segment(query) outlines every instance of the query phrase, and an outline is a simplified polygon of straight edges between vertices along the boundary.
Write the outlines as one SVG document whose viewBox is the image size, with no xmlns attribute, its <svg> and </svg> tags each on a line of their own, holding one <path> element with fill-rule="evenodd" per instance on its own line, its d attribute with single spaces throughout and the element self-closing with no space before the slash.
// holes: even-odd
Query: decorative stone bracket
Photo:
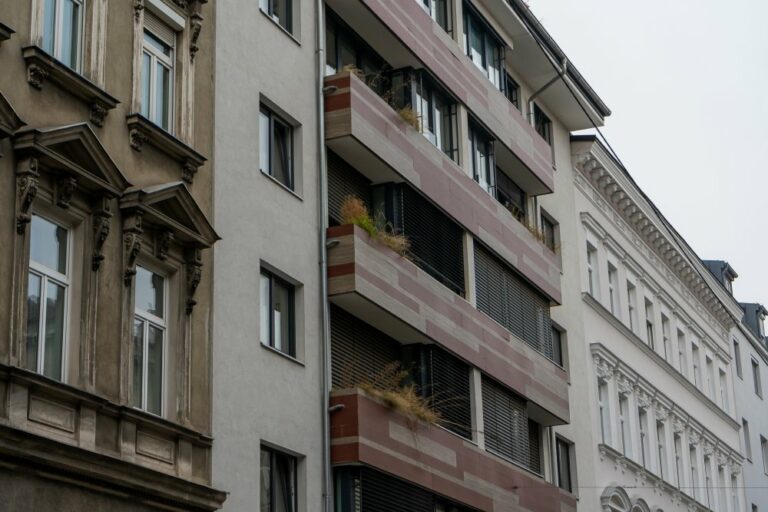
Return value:
<svg viewBox="0 0 768 512">
<path fill-rule="evenodd" d="M 36 158 L 31 157 L 23 159 L 19 162 L 16 175 L 17 187 L 17 191 L 19 198 L 17 202 L 16 215 L 16 228 L 18 234 L 24 234 L 27 226 L 31 221 L 30 209 L 38 192 L 39 184 L 39 177 L 38 162 Z"/>
<path fill-rule="evenodd" d="M 194 296 L 201 280 L 202 270 L 202 251 L 198 248 L 191 248 L 186 251 L 185 258 L 187 285 L 186 314 L 191 314 L 197 302 Z"/>
<path fill-rule="evenodd" d="M 131 214 L 124 217 L 123 224 L 123 243 L 125 263 L 124 266 L 124 282 L 126 286 L 130 286 L 136 273 L 136 262 L 141 250 L 143 229 L 142 226 L 142 212 L 136 211 Z"/>
<path fill-rule="evenodd" d="M 113 215 L 111 210 L 110 199 L 106 198 L 102 198 L 98 207 L 94 209 L 93 216 L 93 224 L 94 248 L 92 258 L 92 270 L 98 271 L 105 257 L 102 252 L 104 243 L 108 237 L 110 230 L 111 219 Z"/>
</svg>

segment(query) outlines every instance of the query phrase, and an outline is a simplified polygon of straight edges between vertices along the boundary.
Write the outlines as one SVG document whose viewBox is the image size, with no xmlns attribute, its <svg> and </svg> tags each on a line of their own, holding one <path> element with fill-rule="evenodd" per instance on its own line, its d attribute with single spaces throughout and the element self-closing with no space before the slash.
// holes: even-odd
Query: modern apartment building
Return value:
<svg viewBox="0 0 768 512">
<path fill-rule="evenodd" d="M 573 413 L 568 400 L 568 373 L 564 367 L 561 330 L 577 319 L 561 315 L 556 327 L 551 320 L 563 299 L 561 237 L 558 215 L 568 216 L 566 204 L 541 208 L 540 199 L 558 189 L 560 168 L 570 166 L 570 132 L 600 123 L 610 112 L 571 65 L 521 1 L 440 1 L 330 0 L 325 2 L 325 132 L 328 184 L 328 281 L 332 367 L 331 432 L 335 511 L 561 511 L 577 509 L 571 464 L 574 450 L 553 435 L 553 427 L 568 423 Z M 419 401 L 391 389 L 400 376 L 414 387 L 408 388 L 440 416 L 432 421 L 419 421 Z M 350 222 L 350 203 L 364 204 L 371 222 Z"/>
<path fill-rule="evenodd" d="M 219 509 L 226 495 L 211 486 L 211 368 L 212 246 L 218 238 L 211 224 L 213 133 L 211 129 L 214 7 L 202 1 L 2 0 L 0 4 L 0 241 L 0 435 L 0 510 L 27 511 L 113 510 L 130 512 L 164 510 L 204 511 Z"/>
<path fill-rule="evenodd" d="M 572 177 L 580 239 L 574 255 L 580 261 L 584 344 L 568 343 L 571 360 L 571 400 L 581 397 L 582 408 L 572 409 L 571 425 L 560 430 L 576 442 L 580 509 L 622 512 L 656 510 L 713 510 L 719 512 L 746 510 L 739 430 L 742 424 L 736 413 L 730 336 L 742 309 L 651 202 L 604 145 L 591 136 L 573 136 L 572 141 L 573 169 Z"/>
<path fill-rule="evenodd" d="M 768 509 L 768 417 L 764 392 L 764 384 L 768 378 L 768 340 L 765 335 L 764 321 L 768 311 L 759 303 L 741 303 L 743 317 L 733 328 L 731 334 L 731 354 L 733 362 L 732 366 L 737 418 L 741 427 L 741 451 L 745 458 L 743 466 L 743 483 L 745 491 L 745 500 L 744 511 L 757 512 Z M 729 293 L 733 294 L 733 281 L 739 276 L 727 262 L 720 260 L 704 261 L 711 272 Z"/>
</svg>

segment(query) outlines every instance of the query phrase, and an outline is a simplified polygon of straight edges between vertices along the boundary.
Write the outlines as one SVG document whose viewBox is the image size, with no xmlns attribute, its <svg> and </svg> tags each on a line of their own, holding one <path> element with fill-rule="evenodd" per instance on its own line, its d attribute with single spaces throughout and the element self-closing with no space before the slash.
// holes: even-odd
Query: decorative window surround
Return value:
<svg viewBox="0 0 768 512">
<path fill-rule="evenodd" d="M 582 293 L 582 299 L 589 305 L 599 314 L 642 350 L 650 357 L 654 359 L 657 364 L 666 368 L 667 372 L 692 393 L 697 394 L 700 400 L 727 422 L 730 423 L 733 428 L 738 429 L 739 425 L 728 413 L 722 409 L 710 398 L 683 375 L 678 370 L 673 364 L 667 361 L 657 352 L 653 350 L 640 338 L 634 333 L 600 303 L 587 293 Z"/>
<path fill-rule="evenodd" d="M 0 47 L 3 41 L 9 40 L 15 32 L 12 28 L 0 22 Z"/>
<path fill-rule="evenodd" d="M 571 137 L 575 152 L 574 164 L 579 173 L 575 174 L 575 183 L 604 211 L 610 207 L 617 215 L 612 216 L 622 232 L 632 231 L 635 235 L 630 237 L 636 246 L 648 248 L 648 256 L 655 268 L 664 264 L 669 270 L 670 282 L 679 282 L 696 301 L 697 310 L 708 312 L 721 329 L 726 331 L 734 325 L 734 318 L 741 318 L 740 307 L 715 280 L 681 237 L 668 226 L 666 220 L 655 212 L 653 207 L 627 174 L 615 162 L 604 148 L 594 139 Z M 587 193 L 589 187 L 595 194 Z"/>
<path fill-rule="evenodd" d="M 27 64 L 27 81 L 35 88 L 42 89 L 44 82 L 49 80 L 57 84 L 64 90 L 83 100 L 90 106 L 90 121 L 97 126 L 103 126 L 108 111 L 115 108 L 119 101 L 82 75 L 61 63 L 37 46 L 28 46 L 22 49 L 22 55 Z"/>
<path fill-rule="evenodd" d="M 678 407 L 672 401 L 600 343 L 591 343 L 592 356 L 596 377 L 608 381 L 615 379 L 614 389 L 625 394 L 634 393 L 640 405 L 650 406 L 652 400 L 656 411 L 656 419 L 670 420 L 675 432 L 686 432 L 691 444 L 702 444 L 705 453 L 712 454 L 716 452 L 718 463 L 727 464 L 731 467 L 731 473 L 739 473 L 743 458 L 736 448 L 734 450 Z M 738 424 L 728 417 L 734 428 L 738 428 Z M 635 462 L 626 459 L 628 462 L 640 466 Z M 617 453 L 617 449 L 608 447 Z"/>
<path fill-rule="evenodd" d="M 181 178 L 187 183 L 191 184 L 199 168 L 206 162 L 206 158 L 185 143 L 140 114 L 130 114 L 127 118 L 127 124 L 129 129 L 130 145 L 135 151 L 142 151 L 145 142 L 149 144 L 180 163 L 182 167 Z"/>
<path fill-rule="evenodd" d="M 0 140 L 11 136 L 19 129 L 26 124 L 17 114 L 10 103 L 4 95 L 0 91 Z"/>
</svg>

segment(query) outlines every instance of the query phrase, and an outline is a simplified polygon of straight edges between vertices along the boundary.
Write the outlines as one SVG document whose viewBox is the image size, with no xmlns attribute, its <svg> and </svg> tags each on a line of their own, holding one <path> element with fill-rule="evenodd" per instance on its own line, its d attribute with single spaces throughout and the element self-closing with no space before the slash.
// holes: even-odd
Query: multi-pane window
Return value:
<svg viewBox="0 0 768 512">
<path fill-rule="evenodd" d="M 162 413 L 163 402 L 164 354 L 167 335 L 167 286 L 165 277 L 142 266 L 136 266 L 133 332 L 133 405 L 157 415 Z"/>
<path fill-rule="evenodd" d="M 661 318 L 663 345 L 663 349 L 664 359 L 669 362 L 670 331 L 670 325 L 669 318 L 662 313 Z"/>
<path fill-rule="evenodd" d="M 573 445 L 570 443 L 560 438 L 556 438 L 556 445 L 557 471 L 557 483 L 560 488 L 569 492 L 573 492 L 572 470 L 571 453 Z"/>
<path fill-rule="evenodd" d="M 627 296 L 628 318 L 629 327 L 631 331 L 635 332 L 637 323 L 636 300 L 636 288 L 631 282 L 627 282 Z"/>
<path fill-rule="evenodd" d="M 732 509 L 734 512 L 740 510 L 740 502 L 738 494 L 738 477 L 735 475 L 731 475 L 731 491 Z"/>
<path fill-rule="evenodd" d="M 509 73 L 505 73 L 505 78 L 506 80 L 504 92 L 508 100 L 520 111 L 520 87 L 518 83 L 513 79 Z"/>
<path fill-rule="evenodd" d="M 294 286 L 262 269 L 260 280 L 260 337 L 262 343 L 291 356 L 295 356 L 294 309 Z"/>
<path fill-rule="evenodd" d="M 587 267 L 587 282 L 589 294 L 596 298 L 596 292 L 598 288 L 597 283 L 597 252 L 595 247 L 587 241 L 586 247 Z"/>
<path fill-rule="evenodd" d="M 676 481 L 678 487 L 681 487 L 683 483 L 682 479 L 684 474 L 683 470 L 682 449 L 682 439 L 680 434 L 676 433 L 674 436 L 674 449 Z"/>
<path fill-rule="evenodd" d="M 451 2 L 448 0 L 417 0 L 428 14 L 448 33 L 452 33 Z"/>
<path fill-rule="evenodd" d="M 744 451 L 746 458 L 751 460 L 752 458 L 751 438 L 750 433 L 749 424 L 746 419 L 742 419 L 742 431 L 744 446 Z"/>
<path fill-rule="evenodd" d="M 619 404 L 619 431 L 621 438 L 621 447 L 623 455 L 627 457 L 631 457 L 631 438 L 629 416 L 629 399 L 627 395 L 620 393 L 618 402 Z"/>
<path fill-rule="evenodd" d="M 293 4 L 292 0 L 259 0 L 260 9 L 269 16 L 277 23 L 287 31 L 292 34 L 292 10 Z"/>
<path fill-rule="evenodd" d="M 663 479 L 666 474 L 667 459 L 666 458 L 666 430 L 664 421 L 656 420 L 657 451 L 659 476 Z"/>
<path fill-rule="evenodd" d="M 465 1 L 464 6 L 464 46 L 465 52 L 476 66 L 486 75 L 493 85 L 502 90 L 503 62 L 504 45 L 501 40 L 473 8 Z"/>
<path fill-rule="evenodd" d="M 650 460 L 650 452 L 651 448 L 649 442 L 648 427 L 649 429 L 647 409 L 638 407 L 638 419 L 640 442 L 641 465 L 646 468 Z"/>
<path fill-rule="evenodd" d="M 608 387 L 607 382 L 601 379 L 598 379 L 598 400 L 599 416 L 601 432 L 601 442 L 604 444 L 610 444 L 610 435 L 611 431 L 610 424 L 610 418 L 608 398 Z"/>
<path fill-rule="evenodd" d="M 297 458 L 266 447 L 262 446 L 260 454 L 260 512 L 295 512 L 297 508 Z"/>
<path fill-rule="evenodd" d="M 174 30 L 150 12 L 146 11 L 144 15 L 144 27 L 142 51 L 141 86 L 141 114 L 159 126 L 168 131 L 173 131 L 173 111 L 174 65 L 175 60 L 174 51 L 176 36 Z"/>
<path fill-rule="evenodd" d="M 739 378 L 743 378 L 742 360 L 741 359 L 740 343 L 735 339 L 733 341 L 734 354 L 733 356 L 735 363 L 736 373 Z"/>
<path fill-rule="evenodd" d="M 523 189 L 511 178 L 505 173 L 500 168 L 496 167 L 495 174 L 496 186 L 494 187 L 496 199 L 521 223 L 526 223 L 527 215 L 527 195 Z"/>
<path fill-rule="evenodd" d="M 714 500 L 712 494 L 713 479 L 712 470 L 712 460 L 711 456 L 704 455 L 704 470 L 705 482 L 706 502 L 714 505 Z"/>
<path fill-rule="evenodd" d="M 260 146 L 260 167 L 261 171 L 271 176 L 291 190 L 294 190 L 293 161 L 293 127 L 269 109 L 262 105 L 260 112 L 259 136 Z"/>
<path fill-rule="evenodd" d="M 753 379 L 754 390 L 757 395 L 762 398 L 763 394 L 762 393 L 762 387 L 760 371 L 759 362 L 752 358 L 751 363 L 752 367 Z"/>
<path fill-rule="evenodd" d="M 706 370 L 707 386 L 706 386 L 708 394 L 713 401 L 716 401 L 715 383 L 714 364 L 712 359 L 708 356 L 705 357 Z"/>
<path fill-rule="evenodd" d="M 698 500 L 699 494 L 699 488 L 698 481 L 699 477 L 698 468 L 698 452 L 696 446 L 690 443 L 689 448 L 690 474 L 690 480 L 691 496 Z"/>
<path fill-rule="evenodd" d="M 470 124 L 470 138 L 472 157 L 472 163 L 474 179 L 479 183 L 482 188 L 491 193 L 495 185 L 493 145 L 493 141 L 488 134 L 475 125 Z"/>
<path fill-rule="evenodd" d="M 685 333 L 681 330 L 677 330 L 678 359 L 679 371 L 683 376 L 687 376 L 687 369 L 686 346 Z"/>
<path fill-rule="evenodd" d="M 458 157 L 456 117 L 456 102 L 446 94 L 428 77 L 423 73 L 419 73 L 414 79 L 414 92 L 415 110 L 418 117 L 420 130 L 429 141 L 455 161 Z"/>
<path fill-rule="evenodd" d="M 618 273 L 616 267 L 609 262 L 608 265 L 608 282 L 609 306 L 612 314 L 617 315 L 619 310 L 619 303 L 617 289 Z"/>
<path fill-rule="evenodd" d="M 556 226 L 557 224 L 545 215 L 542 214 L 541 219 L 541 225 L 544 243 L 550 250 L 555 251 L 556 247 Z"/>
<path fill-rule="evenodd" d="M 55 223 L 35 214 L 31 222 L 29 267 L 27 297 L 26 348 L 26 368 L 56 380 L 63 380 L 63 360 L 68 328 L 67 314 L 71 273 L 70 268 L 70 231 Z"/>
<path fill-rule="evenodd" d="M 534 127 L 536 131 L 548 144 L 552 145 L 553 135 L 553 127 L 552 122 L 549 118 L 538 105 L 534 104 Z"/>
<path fill-rule="evenodd" d="M 655 350 L 655 326 L 653 320 L 654 316 L 654 312 L 652 303 L 646 299 L 645 302 L 646 330 L 646 338 L 647 342 L 651 349 Z"/>
<path fill-rule="evenodd" d="M 84 7 L 83 0 L 45 0 L 43 8 L 43 21 L 42 44 L 44 50 L 61 62 L 76 71 L 80 71 L 82 50 Z"/>
<path fill-rule="evenodd" d="M 701 385 L 700 362 L 700 354 L 698 345 L 692 342 L 691 347 L 691 352 L 693 375 L 692 374 L 694 384 L 697 388 Z"/>
</svg>

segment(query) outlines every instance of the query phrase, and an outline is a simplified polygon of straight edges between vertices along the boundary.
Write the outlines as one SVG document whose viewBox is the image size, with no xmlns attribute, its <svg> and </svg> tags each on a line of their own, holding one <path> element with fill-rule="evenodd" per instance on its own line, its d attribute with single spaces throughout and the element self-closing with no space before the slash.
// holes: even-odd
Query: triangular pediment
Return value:
<svg viewBox="0 0 768 512">
<path fill-rule="evenodd" d="M 21 130 L 14 138 L 14 149 L 23 152 L 30 152 L 36 156 L 44 168 L 63 171 L 76 175 L 86 187 L 106 190 L 118 197 L 130 184 L 127 179 L 114 162 L 91 128 L 85 123 L 49 128 Z"/>
<path fill-rule="evenodd" d="M 10 103 L 3 93 L 0 91 L 0 139 L 5 138 L 10 136 L 25 124 L 15 111 Z"/>
<path fill-rule="evenodd" d="M 166 184 L 153 186 L 142 189 L 131 189 L 126 192 L 120 203 L 121 209 L 138 209 L 142 211 L 144 219 L 149 222 L 173 231 L 180 240 L 188 242 L 194 242 L 208 248 L 219 238 L 201 208 L 192 196 L 184 182 L 179 181 Z"/>
</svg>

